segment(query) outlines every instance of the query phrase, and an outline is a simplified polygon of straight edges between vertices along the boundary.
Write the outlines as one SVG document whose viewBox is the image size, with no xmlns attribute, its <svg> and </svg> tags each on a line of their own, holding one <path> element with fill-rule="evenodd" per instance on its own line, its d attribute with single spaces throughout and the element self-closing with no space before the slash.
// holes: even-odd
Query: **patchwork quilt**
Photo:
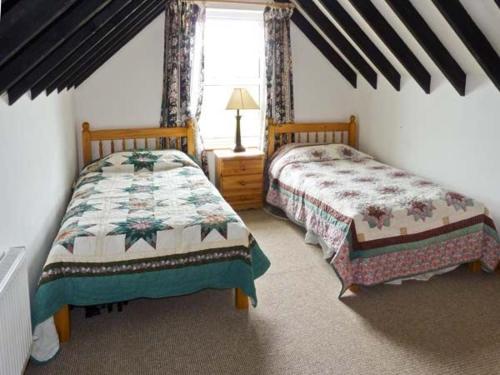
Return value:
<svg viewBox="0 0 500 375">
<path fill-rule="evenodd" d="M 499 237 L 488 211 L 481 203 L 456 192 L 445 189 L 423 178 L 378 162 L 371 157 L 345 145 L 304 145 L 296 144 L 285 146 L 279 150 L 271 162 L 268 170 L 269 186 L 267 202 L 286 214 L 289 218 L 303 226 L 314 235 L 319 237 L 324 247 L 326 257 L 342 281 L 341 296 L 351 284 L 370 285 L 441 270 L 464 263 L 480 260 L 484 269 L 491 271 L 497 267 L 500 259 L 500 244 Z"/>
<path fill-rule="evenodd" d="M 270 264 L 242 220 L 224 200 L 199 167 L 187 155 L 175 150 L 162 151 L 139 151 L 114 153 L 86 167 L 74 187 L 74 193 L 43 269 L 33 308 L 33 321 L 35 325 L 48 319 L 64 304 L 89 305 L 147 297 L 161 297 L 186 294 L 206 288 L 242 288 L 255 305 L 257 301 L 254 280 L 265 272 Z"/>
</svg>

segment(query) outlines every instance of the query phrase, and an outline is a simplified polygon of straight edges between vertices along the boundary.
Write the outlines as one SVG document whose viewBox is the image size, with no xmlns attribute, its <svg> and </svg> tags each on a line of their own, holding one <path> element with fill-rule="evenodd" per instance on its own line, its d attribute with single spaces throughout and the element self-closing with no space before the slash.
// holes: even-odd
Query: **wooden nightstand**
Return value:
<svg viewBox="0 0 500 375">
<path fill-rule="evenodd" d="M 257 149 L 249 149 L 244 152 L 236 153 L 231 150 L 215 150 L 216 163 L 217 185 L 221 193 L 228 203 L 236 210 L 255 208 L 261 208 L 263 205 L 263 184 L 264 162 L 264 153 Z"/>
</svg>

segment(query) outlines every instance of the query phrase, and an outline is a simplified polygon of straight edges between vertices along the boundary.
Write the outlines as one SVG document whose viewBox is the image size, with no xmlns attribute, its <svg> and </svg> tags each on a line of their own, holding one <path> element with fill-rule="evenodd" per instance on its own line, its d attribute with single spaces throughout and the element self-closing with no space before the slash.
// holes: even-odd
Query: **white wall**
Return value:
<svg viewBox="0 0 500 375">
<path fill-rule="evenodd" d="M 332 68 L 330 63 L 293 23 L 291 29 L 293 70 L 294 78 L 294 92 L 295 118 L 297 122 L 304 121 L 322 121 L 346 119 L 355 112 L 359 104 L 357 98 L 359 94 L 337 70 Z"/>
<path fill-rule="evenodd" d="M 162 91 L 163 65 L 164 16 L 162 15 L 157 18 L 123 48 L 116 53 L 108 62 L 101 67 L 75 91 L 76 117 L 79 124 L 87 120 L 92 127 L 113 126 L 130 126 L 159 124 Z"/>
<path fill-rule="evenodd" d="M 0 101 L 0 249 L 7 249 L 13 246 L 25 246 L 27 251 L 31 296 L 34 293 L 42 267 L 58 229 L 68 201 L 72 184 L 77 169 L 72 93 L 48 96 L 42 95 L 32 102 L 26 95 L 12 106 L 8 106 L 4 100 Z"/>
<path fill-rule="evenodd" d="M 159 126 L 162 91 L 163 69 L 164 14 L 157 18 L 101 67 L 75 91 L 75 109 L 77 132 L 80 136 L 82 122 L 88 121 L 93 129 L 102 128 L 117 128 L 147 126 Z M 79 140 L 78 145 L 80 151 L 81 144 Z"/>
</svg>

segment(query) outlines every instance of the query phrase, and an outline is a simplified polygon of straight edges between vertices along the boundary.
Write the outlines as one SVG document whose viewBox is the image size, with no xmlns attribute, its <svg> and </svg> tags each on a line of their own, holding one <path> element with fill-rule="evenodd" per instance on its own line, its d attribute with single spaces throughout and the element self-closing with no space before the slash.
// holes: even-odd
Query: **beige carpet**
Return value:
<svg viewBox="0 0 500 375">
<path fill-rule="evenodd" d="M 500 374 L 500 276 L 481 273 L 473 274 L 463 268 L 427 282 L 408 282 L 401 286 L 387 285 L 364 289 L 356 296 L 349 295 L 341 301 L 337 297 L 340 285 L 335 274 L 323 260 L 319 248 L 304 244 L 302 230 L 288 222 L 278 220 L 261 211 L 246 211 L 242 215 L 272 263 L 271 269 L 257 283 L 259 306 L 247 312 L 236 311 L 232 306 L 232 291 L 205 291 L 194 295 L 158 300 L 143 300 L 131 302 L 122 313 L 103 314 L 86 320 L 81 309 L 73 310 L 73 333 L 71 341 L 64 345 L 56 358 L 45 366 L 29 366 L 27 374 L 326 374 Z"/>
</svg>

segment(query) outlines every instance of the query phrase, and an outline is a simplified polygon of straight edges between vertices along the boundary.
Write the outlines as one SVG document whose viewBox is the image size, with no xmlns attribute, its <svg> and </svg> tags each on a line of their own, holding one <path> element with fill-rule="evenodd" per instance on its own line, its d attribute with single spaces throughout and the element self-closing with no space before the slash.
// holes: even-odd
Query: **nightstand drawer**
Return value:
<svg viewBox="0 0 500 375">
<path fill-rule="evenodd" d="M 258 174 L 262 173 L 264 162 L 263 158 L 241 158 L 243 159 L 222 160 L 221 171 L 220 170 L 221 176 L 244 175 L 254 174 Z"/>
<path fill-rule="evenodd" d="M 256 195 L 238 195 L 229 197 L 223 196 L 226 200 L 232 207 L 236 209 L 249 208 L 257 208 L 262 207 L 262 197 L 260 193 Z"/>
<path fill-rule="evenodd" d="M 247 175 L 242 175 L 224 176 L 221 180 L 221 189 L 225 192 L 231 190 L 239 189 L 243 190 L 252 189 L 262 189 L 263 185 L 263 178 L 262 174 L 251 174 Z"/>
<path fill-rule="evenodd" d="M 223 190 L 222 195 L 226 198 L 230 199 L 232 197 L 244 196 L 245 197 L 250 196 L 255 198 L 260 197 L 262 197 L 262 189 L 258 188 L 256 189 L 227 189 Z"/>
</svg>

